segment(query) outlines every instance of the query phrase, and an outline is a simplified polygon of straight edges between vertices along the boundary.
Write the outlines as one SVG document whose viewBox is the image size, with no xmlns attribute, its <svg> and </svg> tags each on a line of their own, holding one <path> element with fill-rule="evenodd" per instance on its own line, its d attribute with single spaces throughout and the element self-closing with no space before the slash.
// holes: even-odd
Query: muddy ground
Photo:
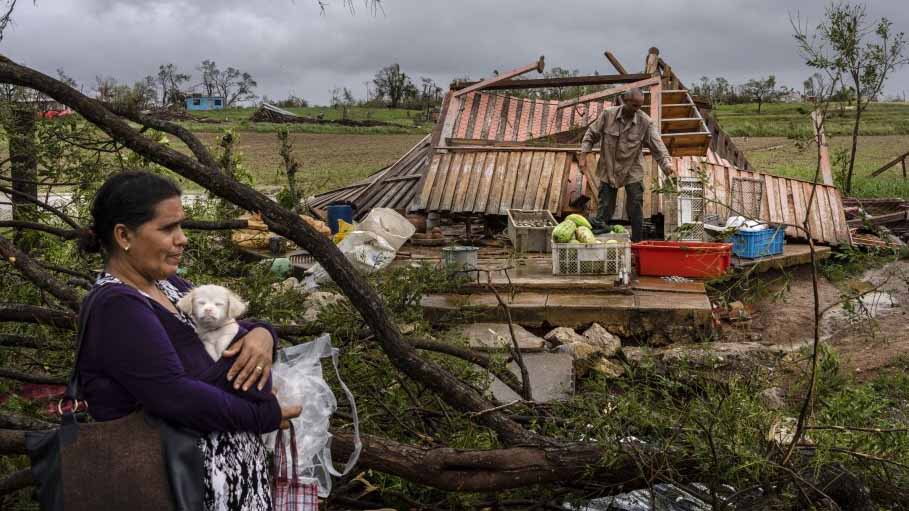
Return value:
<svg viewBox="0 0 909 511">
<path fill-rule="evenodd" d="M 821 339 L 838 353 L 842 370 L 862 381 L 909 358 L 909 266 L 909 260 L 900 260 L 866 271 L 862 276 L 834 284 L 821 276 L 818 283 L 821 311 L 825 310 L 820 327 Z M 749 305 L 751 322 L 723 323 L 720 337 L 723 343 L 738 342 L 753 346 L 758 345 L 789 354 L 789 360 L 796 362 L 800 348 L 811 342 L 813 335 L 814 306 L 810 267 L 806 265 L 785 274 L 778 273 L 761 276 L 777 294 L 771 293 L 763 299 Z M 847 297 L 851 297 L 846 306 L 841 305 Z M 865 292 L 859 300 L 855 298 Z"/>
</svg>

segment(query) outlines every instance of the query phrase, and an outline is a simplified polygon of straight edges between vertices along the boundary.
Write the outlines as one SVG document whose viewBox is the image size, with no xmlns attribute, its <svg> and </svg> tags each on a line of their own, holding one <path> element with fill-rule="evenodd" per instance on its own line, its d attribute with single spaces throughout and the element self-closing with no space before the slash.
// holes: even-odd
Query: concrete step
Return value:
<svg viewBox="0 0 909 511">
<path fill-rule="evenodd" d="M 576 328 L 596 322 L 618 335 L 646 340 L 654 338 L 651 342 L 657 344 L 682 341 L 700 341 L 711 331 L 713 321 L 711 305 L 705 293 L 633 290 L 631 294 L 518 292 L 514 296 L 503 294 L 515 323 L 530 326 L 566 326 Z M 426 318 L 435 324 L 474 322 L 505 322 L 505 315 L 494 294 L 487 292 L 477 292 L 470 294 L 438 294 L 425 296 L 421 303 Z"/>
<path fill-rule="evenodd" d="M 533 398 L 537 402 L 545 402 L 568 399 L 574 392 L 574 382 L 573 363 L 571 355 L 567 353 L 529 353 L 522 356 L 528 370 Z M 503 403 L 508 403 L 521 398 L 514 391 L 496 379 L 491 387 L 493 397 Z M 520 378 L 520 371 L 516 363 L 512 361 L 507 368 Z"/>
</svg>

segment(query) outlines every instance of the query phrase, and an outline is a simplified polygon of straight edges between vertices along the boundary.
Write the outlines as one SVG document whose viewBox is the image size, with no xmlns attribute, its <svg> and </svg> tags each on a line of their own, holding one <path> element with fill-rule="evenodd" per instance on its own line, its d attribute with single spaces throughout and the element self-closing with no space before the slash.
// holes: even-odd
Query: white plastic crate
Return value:
<svg viewBox="0 0 909 511">
<path fill-rule="evenodd" d="M 631 250 L 627 235 L 610 235 L 625 237 L 621 240 L 615 237 L 616 243 L 607 243 L 605 238 L 603 243 L 552 243 L 552 249 L 553 275 L 629 275 L 631 270 Z"/>
<path fill-rule="evenodd" d="M 548 252 L 551 248 L 551 241 L 553 229 L 558 224 L 549 210 L 529 210 L 507 209 L 508 223 L 508 234 L 516 253 L 535 252 Z"/>
</svg>

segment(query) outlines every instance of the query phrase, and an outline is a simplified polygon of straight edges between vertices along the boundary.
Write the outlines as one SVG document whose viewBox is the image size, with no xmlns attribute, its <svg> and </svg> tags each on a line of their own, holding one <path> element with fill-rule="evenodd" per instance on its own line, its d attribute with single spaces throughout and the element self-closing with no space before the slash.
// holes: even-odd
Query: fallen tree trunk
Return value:
<svg viewBox="0 0 909 511">
<path fill-rule="evenodd" d="M 136 153 L 193 181 L 220 197 L 250 211 L 259 211 L 270 230 L 289 239 L 310 252 L 342 290 L 370 327 L 392 364 L 409 377 L 431 389 L 452 407 L 462 411 L 485 413 L 476 415 L 476 421 L 492 429 L 505 444 L 532 444 L 549 443 L 546 439 L 524 428 L 499 411 L 488 412 L 492 404 L 478 392 L 438 365 L 422 358 L 410 344 L 404 341 L 397 327 L 392 321 L 380 297 L 330 240 L 320 234 L 297 215 L 285 209 L 259 192 L 232 179 L 217 168 L 210 166 L 144 136 L 98 101 L 91 99 L 56 79 L 0 56 L 0 82 L 32 88 L 70 107 L 118 142 Z"/>
</svg>

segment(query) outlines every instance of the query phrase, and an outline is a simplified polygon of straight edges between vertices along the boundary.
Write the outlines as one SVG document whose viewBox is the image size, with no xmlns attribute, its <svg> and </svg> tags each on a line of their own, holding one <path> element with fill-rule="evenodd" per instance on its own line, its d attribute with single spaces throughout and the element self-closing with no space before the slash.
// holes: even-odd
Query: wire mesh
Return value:
<svg viewBox="0 0 909 511">
<path fill-rule="evenodd" d="M 732 200 L 730 216 L 743 216 L 750 219 L 758 219 L 760 215 L 763 192 L 763 180 L 752 178 L 745 178 L 733 177 L 732 182 Z"/>
<path fill-rule="evenodd" d="M 677 200 L 678 207 L 677 226 L 675 238 L 684 241 L 703 241 L 705 236 L 704 227 L 704 215 L 705 207 L 704 184 L 698 177 L 681 177 L 679 181 Z"/>
</svg>

